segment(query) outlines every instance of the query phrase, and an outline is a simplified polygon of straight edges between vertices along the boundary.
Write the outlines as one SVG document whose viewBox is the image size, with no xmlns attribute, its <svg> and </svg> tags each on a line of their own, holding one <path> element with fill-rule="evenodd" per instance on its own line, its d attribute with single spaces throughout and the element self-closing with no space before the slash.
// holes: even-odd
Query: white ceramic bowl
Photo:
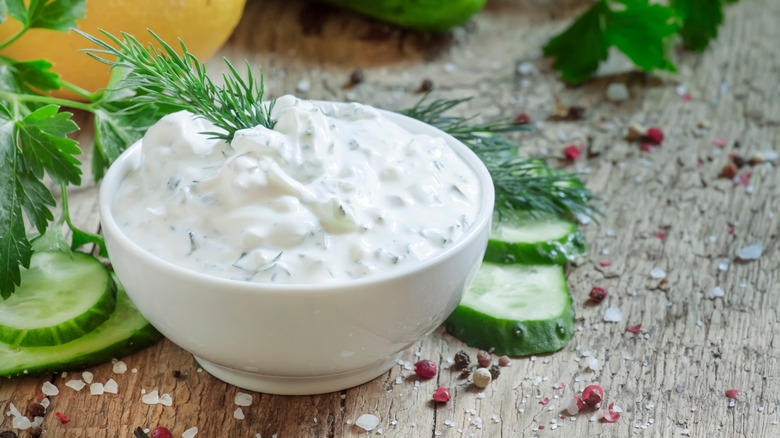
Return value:
<svg viewBox="0 0 780 438">
<path fill-rule="evenodd" d="M 214 277 L 180 267 L 152 255 L 130 240 L 118 226 L 111 212 L 121 180 L 137 165 L 141 151 L 140 141 L 127 149 L 106 173 L 100 189 L 99 200 L 102 228 L 111 262 L 127 293 L 145 317 L 170 340 L 193 354 L 202 368 L 223 381 L 246 389 L 277 394 L 313 394 L 341 390 L 367 382 L 390 369 L 403 351 L 438 327 L 454 309 L 474 275 L 485 251 L 493 208 L 494 190 L 489 173 L 481 161 L 463 144 L 439 130 L 416 120 L 390 112 L 382 114 L 412 132 L 441 136 L 476 173 L 482 187 L 478 216 L 473 226 L 459 241 L 437 256 L 414 265 L 361 279 L 317 284 L 260 284 Z"/>
</svg>

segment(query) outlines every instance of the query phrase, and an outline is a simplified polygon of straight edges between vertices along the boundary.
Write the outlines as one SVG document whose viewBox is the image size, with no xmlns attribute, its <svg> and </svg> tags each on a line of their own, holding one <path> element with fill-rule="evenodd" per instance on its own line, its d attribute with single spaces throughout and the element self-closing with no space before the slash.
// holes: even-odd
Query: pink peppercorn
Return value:
<svg viewBox="0 0 780 438">
<path fill-rule="evenodd" d="M 608 291 L 606 289 L 599 287 L 593 287 L 589 294 L 589 299 L 593 302 L 597 304 L 602 302 L 606 297 L 608 295 Z"/>
<path fill-rule="evenodd" d="M 572 144 L 563 149 L 563 154 L 567 159 L 572 160 L 576 160 L 581 154 L 581 148 L 574 144 Z"/>
<path fill-rule="evenodd" d="M 741 394 L 741 391 L 736 389 L 730 389 L 726 391 L 726 396 L 730 398 L 735 399 Z"/>
<path fill-rule="evenodd" d="M 429 360 L 421 360 L 414 364 L 415 368 L 415 372 L 422 378 L 427 379 L 433 378 L 437 372 L 437 366 L 433 361 Z"/>
<path fill-rule="evenodd" d="M 153 438 L 172 438 L 172 434 L 169 429 L 168 429 L 164 427 L 157 427 L 152 431 L 151 436 Z"/>
<path fill-rule="evenodd" d="M 603 389 L 596 385 L 591 385 L 586 387 L 583 391 L 582 396 L 582 400 L 587 404 L 591 406 L 595 406 L 601 402 L 603 398 Z"/>
<path fill-rule="evenodd" d="M 444 387 L 438 387 L 434 392 L 432 397 L 434 401 L 441 402 L 448 402 L 451 398 L 450 393 L 448 389 Z"/>
<path fill-rule="evenodd" d="M 661 144 L 664 139 L 664 133 L 662 129 L 658 127 L 650 127 L 647 131 L 646 138 L 652 143 L 657 144 Z"/>
<path fill-rule="evenodd" d="M 528 125 L 531 123 L 531 119 L 529 115 L 524 112 L 520 112 L 522 113 L 517 114 L 514 119 L 514 123 L 518 125 Z"/>
</svg>

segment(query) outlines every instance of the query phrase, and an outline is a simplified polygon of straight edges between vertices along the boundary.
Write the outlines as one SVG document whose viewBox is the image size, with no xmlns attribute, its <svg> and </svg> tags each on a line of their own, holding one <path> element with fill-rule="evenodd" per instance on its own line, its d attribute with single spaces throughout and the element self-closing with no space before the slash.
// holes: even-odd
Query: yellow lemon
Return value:
<svg viewBox="0 0 780 438">
<path fill-rule="evenodd" d="M 209 58 L 223 45 L 234 29 L 242 14 L 245 0 L 87 0 L 85 18 L 76 21 L 78 29 L 105 40 L 98 28 L 119 36 L 121 31 L 129 33 L 145 44 L 153 40 L 147 29 L 152 30 L 175 48 L 179 48 L 178 39 L 184 41 L 189 51 L 203 61 Z M 53 70 L 61 75 L 62 79 L 88 91 L 93 92 L 107 85 L 109 77 L 108 66 L 98 62 L 79 50 L 96 47 L 80 35 L 72 31 L 66 33 L 42 29 L 30 29 L 20 38 L 2 50 L 0 54 L 18 60 L 46 59 L 54 64 Z M 0 41 L 5 41 L 21 29 L 20 23 L 9 17 L 0 27 Z M 54 91 L 55 96 L 78 99 L 76 94 L 66 90 Z"/>
</svg>

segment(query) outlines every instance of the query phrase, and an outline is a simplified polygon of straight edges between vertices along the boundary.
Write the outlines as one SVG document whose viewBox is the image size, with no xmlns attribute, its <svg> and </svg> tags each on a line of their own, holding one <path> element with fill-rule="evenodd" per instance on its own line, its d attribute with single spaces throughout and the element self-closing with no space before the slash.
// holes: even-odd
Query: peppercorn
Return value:
<svg viewBox="0 0 780 438">
<path fill-rule="evenodd" d="M 172 376 L 177 379 L 179 379 L 181 376 L 181 371 L 179 370 L 175 370 L 172 372 Z"/>
<path fill-rule="evenodd" d="M 168 429 L 164 427 L 157 427 L 152 431 L 151 436 L 153 438 L 172 438 L 172 434 L 169 429 Z"/>
<path fill-rule="evenodd" d="M 583 119 L 586 111 L 585 107 L 581 105 L 572 105 L 568 110 L 566 119 L 574 121 Z"/>
<path fill-rule="evenodd" d="M 601 303 L 606 297 L 609 292 L 605 289 L 597 286 L 592 288 L 589 294 L 589 299 L 593 302 L 597 304 Z"/>
<path fill-rule="evenodd" d="M 28 411 L 33 417 L 38 416 L 44 416 L 46 410 L 44 406 L 39 403 L 35 402 L 32 402 L 28 408 Z"/>
<path fill-rule="evenodd" d="M 504 355 L 502 356 L 500 356 L 498 360 L 500 366 L 511 366 L 512 362 L 510 358 L 508 356 Z"/>
<path fill-rule="evenodd" d="M 471 374 L 471 370 L 467 368 L 464 368 L 461 373 L 458 377 L 460 379 L 465 379 L 469 378 Z"/>
<path fill-rule="evenodd" d="M 356 85 L 362 83 L 365 79 L 365 75 L 362 69 L 358 68 L 354 69 L 356 70 L 353 70 L 351 74 L 350 73 L 349 81 L 351 85 Z"/>
<path fill-rule="evenodd" d="M 491 356 L 488 352 L 483 350 L 479 350 L 477 354 L 477 360 L 480 366 L 484 367 L 488 367 L 491 364 L 492 360 Z"/>
<path fill-rule="evenodd" d="M 454 365 L 456 369 L 464 369 L 469 366 L 470 362 L 470 357 L 465 351 L 461 350 L 455 354 L 454 359 Z"/>
<path fill-rule="evenodd" d="M 498 366 L 499 365 L 491 365 L 488 369 L 488 370 L 490 373 L 493 380 L 497 379 L 501 372 Z"/>
<path fill-rule="evenodd" d="M 18 435 L 14 432 L 9 430 L 5 430 L 5 431 L 0 432 L 0 438 L 18 438 Z"/>
<path fill-rule="evenodd" d="M 424 79 L 421 84 L 418 90 L 419 93 L 424 93 L 430 91 L 433 87 L 433 82 L 429 79 Z"/>
<path fill-rule="evenodd" d="M 439 402 L 447 402 L 452 398 L 448 389 L 444 387 L 438 387 L 433 394 L 432 398 L 436 401 Z"/>
<path fill-rule="evenodd" d="M 437 372 L 437 366 L 433 361 L 429 360 L 421 360 L 414 364 L 416 374 L 422 378 L 427 379 L 433 378 Z"/>
<path fill-rule="evenodd" d="M 490 372 L 487 368 L 479 368 L 474 371 L 473 376 L 473 381 L 475 386 L 479 388 L 484 388 L 492 381 L 492 376 Z"/>
</svg>

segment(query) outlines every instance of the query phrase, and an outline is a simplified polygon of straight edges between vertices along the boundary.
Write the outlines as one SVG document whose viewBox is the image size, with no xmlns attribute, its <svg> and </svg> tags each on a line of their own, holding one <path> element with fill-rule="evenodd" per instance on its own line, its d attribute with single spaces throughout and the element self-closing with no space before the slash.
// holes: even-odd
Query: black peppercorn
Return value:
<svg viewBox="0 0 780 438">
<path fill-rule="evenodd" d="M 461 350 L 455 354 L 454 359 L 454 365 L 456 369 L 465 369 L 470 363 L 470 357 L 465 351 Z"/>
</svg>

